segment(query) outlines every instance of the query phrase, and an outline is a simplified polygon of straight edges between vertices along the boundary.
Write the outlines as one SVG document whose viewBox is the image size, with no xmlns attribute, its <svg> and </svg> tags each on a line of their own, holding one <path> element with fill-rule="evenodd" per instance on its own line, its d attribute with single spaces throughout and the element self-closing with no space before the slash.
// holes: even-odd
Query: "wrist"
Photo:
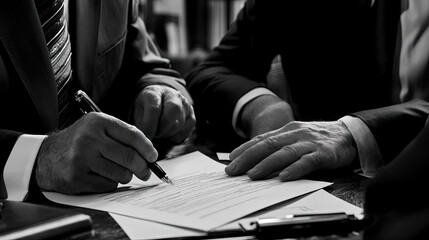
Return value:
<svg viewBox="0 0 429 240">
<path fill-rule="evenodd" d="M 276 129 L 293 120 L 293 115 L 292 110 L 289 104 L 278 97 L 273 95 L 262 95 L 247 103 L 243 108 L 241 112 L 238 117 L 238 127 L 250 138 L 264 132 Z"/>
</svg>

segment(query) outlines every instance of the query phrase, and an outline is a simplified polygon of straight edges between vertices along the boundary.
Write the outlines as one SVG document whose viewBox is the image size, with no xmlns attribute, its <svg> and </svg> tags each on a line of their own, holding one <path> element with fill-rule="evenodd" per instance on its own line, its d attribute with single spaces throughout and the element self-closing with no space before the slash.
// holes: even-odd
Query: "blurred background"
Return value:
<svg viewBox="0 0 429 240">
<path fill-rule="evenodd" d="M 219 43 L 220 39 L 226 32 L 229 26 L 234 19 L 241 8 L 244 4 L 245 0 L 140 0 L 141 13 L 147 28 L 154 41 L 158 46 L 163 56 L 170 59 L 173 68 L 183 74 L 185 74 L 196 64 L 204 58 L 209 50 Z"/>
</svg>

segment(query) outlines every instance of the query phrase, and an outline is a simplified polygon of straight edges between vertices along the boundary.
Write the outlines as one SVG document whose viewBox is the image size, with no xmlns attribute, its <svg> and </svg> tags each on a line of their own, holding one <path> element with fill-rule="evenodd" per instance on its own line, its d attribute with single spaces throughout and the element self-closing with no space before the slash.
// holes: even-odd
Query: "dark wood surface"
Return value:
<svg viewBox="0 0 429 240">
<path fill-rule="evenodd" d="M 363 207 L 364 195 L 364 190 L 369 180 L 351 171 L 320 171 L 322 172 L 312 174 L 307 178 L 312 179 L 333 182 L 333 184 L 325 188 L 326 191 L 358 207 Z M 89 215 L 93 218 L 93 227 L 96 235 L 89 239 L 93 240 L 104 239 L 130 239 L 112 217 L 106 212 L 96 210 L 60 205 L 49 201 L 49 200 L 40 198 L 35 201 L 43 204 L 72 209 Z M 214 146 L 210 143 L 202 141 L 196 141 L 191 139 L 184 144 L 167 149 L 161 149 L 164 151 L 163 158 L 167 159 L 176 157 L 194 151 L 199 151 L 217 161 L 216 153 L 211 150 Z M 333 236 L 317 237 L 307 238 L 312 240 L 325 239 L 361 239 L 360 234 L 352 234 L 346 237 L 342 236 Z"/>
</svg>

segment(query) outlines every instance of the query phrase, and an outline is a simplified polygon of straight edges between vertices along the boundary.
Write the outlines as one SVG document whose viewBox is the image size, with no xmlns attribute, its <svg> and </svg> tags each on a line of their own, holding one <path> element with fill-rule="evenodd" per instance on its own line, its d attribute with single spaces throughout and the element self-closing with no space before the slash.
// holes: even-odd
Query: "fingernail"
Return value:
<svg viewBox="0 0 429 240">
<path fill-rule="evenodd" d="M 279 175 L 279 176 L 281 180 L 286 181 L 290 179 L 291 177 L 291 175 L 289 171 L 285 170 L 286 171 L 282 171 Z"/>
<path fill-rule="evenodd" d="M 253 175 L 254 176 L 259 174 L 260 173 L 260 169 L 258 168 L 254 168 L 248 171 L 248 175 Z"/>
<path fill-rule="evenodd" d="M 230 164 L 226 167 L 229 172 L 234 173 L 235 172 L 237 167 L 236 166 L 235 164 Z"/>
<path fill-rule="evenodd" d="M 149 180 L 151 176 L 151 172 L 149 170 L 148 172 L 143 179 L 145 181 Z"/>
</svg>

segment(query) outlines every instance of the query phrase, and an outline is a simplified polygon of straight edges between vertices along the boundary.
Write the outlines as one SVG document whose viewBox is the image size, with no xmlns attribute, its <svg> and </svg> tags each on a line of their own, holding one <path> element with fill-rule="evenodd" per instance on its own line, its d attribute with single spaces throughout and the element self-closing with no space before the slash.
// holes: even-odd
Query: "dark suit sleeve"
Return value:
<svg viewBox="0 0 429 240">
<path fill-rule="evenodd" d="M 429 197 L 425 190 L 429 181 L 429 150 L 428 146 L 429 140 L 429 123 L 424 128 L 397 157 L 374 178 L 369 183 L 365 193 L 365 200 L 364 207 L 366 216 L 374 220 L 372 224 L 364 231 L 364 239 L 428 239 L 429 233 Z"/>
<path fill-rule="evenodd" d="M 384 161 L 388 163 L 421 131 L 424 126 L 429 113 L 429 103 L 423 100 L 419 99 L 407 102 L 382 108 L 364 111 L 354 113 L 353 115 L 363 120 L 373 134 L 376 140 Z"/>
<path fill-rule="evenodd" d="M 1 143 L 0 152 L 0 167 L 1 165 L 0 171 L 1 169 L 0 176 L 0 198 L 3 199 L 7 198 L 7 192 L 5 186 L 3 175 L 4 168 L 8 158 L 14 146 L 16 141 L 21 134 L 21 133 L 16 132 L 8 130 L 4 130 L 0 129 L 0 145 Z"/>
<path fill-rule="evenodd" d="M 258 87 L 265 86 L 266 76 L 269 70 L 272 60 L 275 56 L 275 36 L 267 36 L 259 31 L 264 24 L 261 22 L 255 23 L 255 1 L 250 0 L 246 2 L 245 6 L 239 13 L 237 18 L 221 41 L 219 45 L 212 50 L 207 58 L 190 72 L 186 77 L 188 88 L 194 100 L 198 128 L 211 136 L 218 137 L 224 141 L 236 136 L 232 127 L 232 116 L 234 108 L 239 98 L 252 89 Z M 260 19 L 269 20 L 264 16 L 260 16 Z M 261 1 L 257 4 L 267 4 Z M 266 7 L 260 5 L 261 8 Z"/>
<path fill-rule="evenodd" d="M 111 87 L 107 97 L 103 97 L 103 101 L 100 103 L 100 107 L 105 112 L 120 118 L 126 121 L 132 121 L 132 118 L 133 104 L 137 94 L 147 86 L 156 84 L 169 86 L 179 91 L 191 102 L 193 102 L 186 88 L 186 83 L 181 74 L 172 68 L 169 59 L 162 57 L 157 47 L 152 40 L 146 29 L 145 24 L 139 14 L 138 0 L 130 0 L 128 15 L 128 22 L 126 31 L 126 41 L 120 65 L 120 70 L 117 75 L 115 83 Z"/>
<path fill-rule="evenodd" d="M 131 5 L 130 17 L 129 19 L 130 23 L 128 28 L 126 57 L 129 58 L 127 63 L 131 65 L 133 71 L 137 72 L 138 76 L 136 77 L 139 79 L 137 83 L 138 87 L 138 92 L 148 85 L 157 84 L 162 84 L 170 86 L 181 92 L 188 100 L 192 101 L 188 92 L 185 86 L 186 84 L 182 76 L 176 71 L 171 68 L 171 65 L 169 60 L 161 56 L 159 50 L 152 40 L 146 29 L 144 22 L 138 14 L 138 1 L 131 1 L 137 3 Z"/>
</svg>

